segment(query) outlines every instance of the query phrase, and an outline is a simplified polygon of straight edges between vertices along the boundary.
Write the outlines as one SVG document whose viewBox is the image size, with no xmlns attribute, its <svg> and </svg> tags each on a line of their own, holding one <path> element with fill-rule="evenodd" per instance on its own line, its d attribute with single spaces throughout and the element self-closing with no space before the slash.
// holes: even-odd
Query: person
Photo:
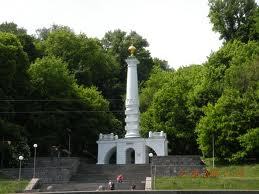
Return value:
<svg viewBox="0 0 259 194">
<path fill-rule="evenodd" d="M 115 185 L 112 181 L 111 188 L 111 190 L 115 190 Z"/>
<path fill-rule="evenodd" d="M 103 185 L 99 185 L 98 189 L 96 190 L 99 191 L 103 191 L 104 189 Z"/>
<path fill-rule="evenodd" d="M 113 181 L 109 180 L 108 185 L 109 190 L 111 190 L 112 182 Z"/>
<path fill-rule="evenodd" d="M 131 185 L 131 190 L 135 190 L 136 189 L 136 185 L 134 184 Z"/>
<path fill-rule="evenodd" d="M 118 183 L 122 183 L 124 178 L 123 177 L 121 174 L 116 177 L 118 178 L 116 178 Z"/>
<path fill-rule="evenodd" d="M 203 160 L 201 160 L 200 163 L 202 165 L 206 165 L 205 161 Z"/>
<path fill-rule="evenodd" d="M 110 179 L 108 184 L 109 186 L 110 191 L 111 190 L 114 190 L 115 189 L 115 185 L 114 184 Z"/>
</svg>

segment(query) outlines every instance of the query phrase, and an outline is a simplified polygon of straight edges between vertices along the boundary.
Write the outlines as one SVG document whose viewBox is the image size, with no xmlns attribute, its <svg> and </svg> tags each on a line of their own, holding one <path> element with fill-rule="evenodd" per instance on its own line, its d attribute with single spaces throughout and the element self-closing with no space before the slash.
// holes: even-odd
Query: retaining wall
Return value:
<svg viewBox="0 0 259 194">
<path fill-rule="evenodd" d="M 41 183 L 65 183 L 69 181 L 72 175 L 76 172 L 80 162 L 79 163 L 79 158 L 61 158 L 59 159 L 54 159 L 52 163 L 50 159 L 46 159 L 46 166 L 42 166 L 42 165 L 38 168 L 36 164 L 35 177 L 39 178 Z M 11 178 L 18 179 L 19 173 L 19 168 L 6 168 L 4 169 L 0 169 L 0 172 Z M 21 179 L 31 179 L 33 176 L 33 168 L 31 167 L 29 168 L 22 168 L 21 171 Z"/>
</svg>

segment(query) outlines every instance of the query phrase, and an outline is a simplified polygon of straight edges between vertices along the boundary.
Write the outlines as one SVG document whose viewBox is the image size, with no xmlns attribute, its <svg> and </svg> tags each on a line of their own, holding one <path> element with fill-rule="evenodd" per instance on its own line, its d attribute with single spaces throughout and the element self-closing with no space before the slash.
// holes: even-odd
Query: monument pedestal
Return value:
<svg viewBox="0 0 259 194">
<path fill-rule="evenodd" d="M 149 163 L 149 159 L 148 155 L 151 151 L 158 156 L 167 156 L 168 150 L 167 146 L 168 142 L 166 138 L 166 134 L 162 132 L 149 132 L 149 138 L 129 138 L 117 139 L 117 137 L 112 134 L 100 134 L 98 142 L 98 160 L 97 164 L 109 164 L 111 158 L 114 153 L 116 154 L 116 164 L 142 164 Z"/>
</svg>

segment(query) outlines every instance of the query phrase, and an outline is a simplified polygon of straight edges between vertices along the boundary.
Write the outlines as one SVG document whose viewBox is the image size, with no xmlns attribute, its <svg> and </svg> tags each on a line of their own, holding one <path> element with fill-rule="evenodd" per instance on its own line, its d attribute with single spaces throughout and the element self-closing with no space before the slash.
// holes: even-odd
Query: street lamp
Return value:
<svg viewBox="0 0 259 194">
<path fill-rule="evenodd" d="M 150 164 L 153 156 L 153 153 L 149 153 L 150 162 Z"/>
<path fill-rule="evenodd" d="M 18 178 L 19 182 L 21 178 L 21 166 L 22 160 L 25 158 L 23 156 L 19 156 L 18 160 L 19 158 L 19 180 Z"/>
<path fill-rule="evenodd" d="M 149 158 L 149 162 L 151 165 L 151 169 L 150 167 L 151 171 L 151 189 L 153 184 L 152 185 L 153 181 L 153 177 L 152 168 L 152 161 L 153 153 L 150 153 L 148 154 Z"/>
<path fill-rule="evenodd" d="M 35 178 L 35 174 L 36 160 L 36 149 L 38 145 L 36 144 L 33 145 L 34 149 L 34 167 L 33 174 L 33 178 Z"/>
</svg>

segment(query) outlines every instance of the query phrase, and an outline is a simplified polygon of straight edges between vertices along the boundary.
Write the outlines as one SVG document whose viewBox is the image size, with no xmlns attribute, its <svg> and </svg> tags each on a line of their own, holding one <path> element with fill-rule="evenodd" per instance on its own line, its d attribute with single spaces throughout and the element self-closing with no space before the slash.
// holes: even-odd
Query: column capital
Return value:
<svg viewBox="0 0 259 194">
<path fill-rule="evenodd" d="M 129 67 L 131 65 L 136 65 L 140 63 L 138 59 L 134 56 L 130 56 L 125 60 Z"/>
</svg>

